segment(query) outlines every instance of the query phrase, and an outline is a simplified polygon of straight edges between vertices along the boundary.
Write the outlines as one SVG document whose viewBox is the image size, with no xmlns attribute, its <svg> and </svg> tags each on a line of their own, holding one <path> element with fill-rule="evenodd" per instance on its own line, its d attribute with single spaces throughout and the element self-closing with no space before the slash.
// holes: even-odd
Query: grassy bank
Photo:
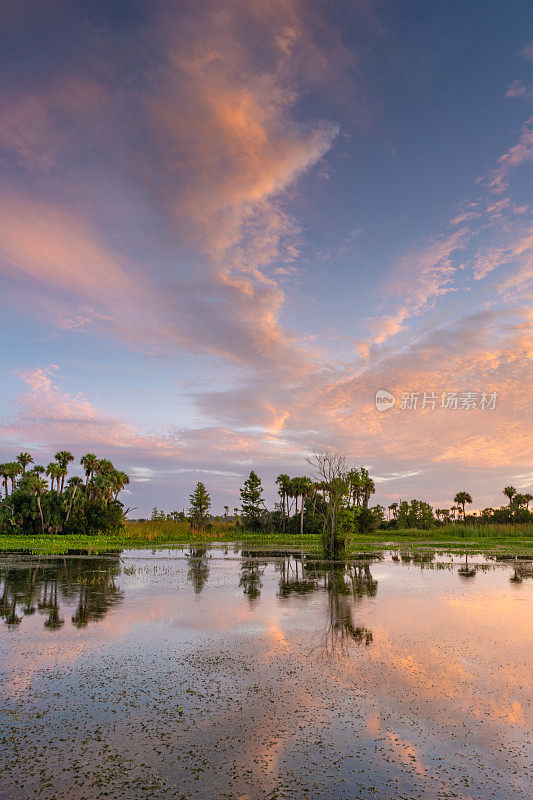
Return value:
<svg viewBox="0 0 533 800">
<path fill-rule="evenodd" d="M 151 548 L 192 544 L 199 546 L 206 543 L 229 542 L 241 543 L 252 548 L 285 548 L 305 551 L 312 554 L 318 554 L 320 546 L 319 536 L 276 534 L 260 534 L 241 530 L 232 522 L 218 522 L 204 535 L 193 534 L 187 522 L 158 521 L 154 522 L 128 522 L 119 534 L 112 536 L 101 535 L 93 536 L 0 536 L 0 550 L 24 549 L 36 553 L 64 553 L 74 550 L 87 550 L 94 553 L 120 549 Z M 425 531 L 413 529 L 382 531 L 356 537 L 351 548 L 352 553 L 382 549 L 409 548 L 430 548 L 460 551 L 479 551 L 499 553 L 516 553 L 533 556 L 533 525 L 481 525 L 477 526 L 456 524 Z"/>
</svg>

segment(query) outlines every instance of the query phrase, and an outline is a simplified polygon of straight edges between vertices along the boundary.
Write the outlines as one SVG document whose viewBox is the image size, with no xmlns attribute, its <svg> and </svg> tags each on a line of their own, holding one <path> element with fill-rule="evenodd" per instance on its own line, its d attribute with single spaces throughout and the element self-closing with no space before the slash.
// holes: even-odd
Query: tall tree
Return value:
<svg viewBox="0 0 533 800">
<path fill-rule="evenodd" d="M 360 471 L 361 479 L 361 489 L 363 501 L 363 507 L 368 509 L 369 498 L 370 500 L 370 495 L 375 493 L 375 485 L 373 479 L 369 475 L 368 471 L 362 466 Z"/>
<path fill-rule="evenodd" d="M 0 464 L 0 476 L 2 479 L 4 486 L 5 494 L 6 499 L 9 493 L 8 488 L 8 481 L 9 477 L 7 469 L 6 470 L 7 464 L 5 463 Z"/>
<path fill-rule="evenodd" d="M 36 498 L 41 524 L 41 531 L 44 536 L 44 519 L 41 502 L 41 495 L 47 490 L 47 486 L 46 481 L 39 477 L 32 477 L 30 485 L 30 491 Z"/>
<path fill-rule="evenodd" d="M 262 487 L 261 480 L 256 473 L 252 470 L 240 491 L 241 503 L 241 511 L 245 528 L 252 530 L 257 530 L 260 526 L 260 519 L 264 504 L 262 497 Z"/>
<path fill-rule="evenodd" d="M 304 476 L 295 478 L 292 480 L 295 494 L 301 498 L 300 515 L 300 534 L 303 535 L 304 516 L 305 508 L 305 501 L 308 496 L 310 496 L 313 488 L 313 483 L 310 478 Z"/>
<path fill-rule="evenodd" d="M 517 491 L 515 487 L 511 486 L 506 486 L 503 490 L 504 495 L 509 499 L 509 505 L 511 505 L 514 497 L 517 493 Z"/>
<path fill-rule="evenodd" d="M 288 501 L 290 486 L 290 479 L 289 475 L 282 473 L 276 479 L 276 483 L 278 486 L 278 491 L 281 500 L 283 529 L 285 529 L 288 515 Z"/>
<path fill-rule="evenodd" d="M 12 494 L 15 490 L 16 486 L 16 479 L 22 471 L 21 465 L 16 461 L 14 462 L 8 462 L 3 465 L 4 474 L 6 474 L 11 482 L 11 486 Z"/>
<path fill-rule="evenodd" d="M 76 476 L 69 478 L 68 485 L 71 490 L 71 494 L 68 508 L 65 521 L 65 524 L 68 523 L 77 491 L 80 490 L 83 485 L 82 479 Z"/>
<path fill-rule="evenodd" d="M 190 506 L 189 513 L 192 530 L 205 531 L 209 511 L 211 504 L 210 497 L 203 483 L 198 482 L 193 493 L 190 496 Z"/>
<path fill-rule="evenodd" d="M 316 450 L 312 457 L 307 458 L 308 463 L 314 468 L 318 482 L 322 483 L 325 487 L 324 492 L 327 502 L 330 525 L 330 531 L 329 554 L 333 556 L 339 552 L 340 544 L 337 538 L 337 514 L 349 490 L 348 473 L 346 454 L 340 451 L 332 452 L 325 449 Z"/>
<path fill-rule="evenodd" d="M 31 463 L 33 463 L 33 458 L 30 453 L 25 452 L 21 452 L 17 457 L 17 462 L 21 465 L 22 471 L 22 475 L 25 475 L 27 466 Z"/>
<path fill-rule="evenodd" d="M 88 453 L 81 457 L 80 463 L 83 468 L 85 472 L 86 480 L 86 486 L 92 478 L 96 471 L 99 463 L 98 459 L 94 453 Z"/>
<path fill-rule="evenodd" d="M 67 474 L 68 464 L 74 461 L 74 455 L 69 451 L 64 450 L 56 453 L 54 457 L 58 463 L 62 471 L 58 474 L 61 480 L 60 486 L 58 481 L 58 491 L 63 491 L 64 485 L 64 481 Z"/>
<path fill-rule="evenodd" d="M 472 497 L 468 492 L 464 491 L 459 491 L 454 497 L 454 502 L 461 507 L 462 511 L 463 521 L 465 518 L 465 503 L 472 503 Z"/>
<path fill-rule="evenodd" d="M 57 491 L 59 491 L 59 484 L 60 476 L 59 472 L 60 468 L 58 462 L 50 462 L 47 466 L 46 471 L 46 475 L 48 475 L 50 479 L 50 488 L 52 492 L 54 489 L 54 481 L 57 481 Z"/>
</svg>

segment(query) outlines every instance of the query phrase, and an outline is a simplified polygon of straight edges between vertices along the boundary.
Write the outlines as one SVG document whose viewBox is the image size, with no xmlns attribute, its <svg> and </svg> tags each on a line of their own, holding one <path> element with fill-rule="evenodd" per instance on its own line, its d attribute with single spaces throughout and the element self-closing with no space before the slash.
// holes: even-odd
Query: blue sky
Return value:
<svg viewBox="0 0 533 800">
<path fill-rule="evenodd" d="M 442 507 L 461 489 L 472 491 L 475 508 L 502 503 L 501 487 L 512 482 L 526 491 L 531 487 L 531 330 L 533 101 L 533 46 L 530 3 L 326 3 L 283 0 L 188 3 L 79 3 L 7 3 L 1 35 L 0 218 L 1 386 L 0 459 L 8 460 L 23 447 L 43 461 L 65 446 L 77 455 L 92 449 L 134 475 L 127 502 L 144 514 L 153 506 L 182 508 L 196 480 L 204 479 L 218 507 L 235 504 L 240 484 L 252 465 L 264 477 L 266 496 L 273 500 L 275 474 L 306 472 L 305 455 L 317 447 L 344 448 L 355 463 L 368 465 L 378 480 L 377 502 L 417 496 Z M 402 391 L 497 391 L 495 411 L 401 410 Z M 376 411 L 373 394 L 382 387 L 392 392 L 398 404 L 384 415 Z"/>
</svg>

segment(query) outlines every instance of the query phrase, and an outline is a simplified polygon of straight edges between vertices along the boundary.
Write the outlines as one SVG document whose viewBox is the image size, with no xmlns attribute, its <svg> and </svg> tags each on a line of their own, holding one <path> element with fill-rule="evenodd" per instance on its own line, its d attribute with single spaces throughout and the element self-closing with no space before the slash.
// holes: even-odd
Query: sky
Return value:
<svg viewBox="0 0 533 800">
<path fill-rule="evenodd" d="M 305 458 L 317 448 L 343 449 L 352 464 L 367 466 L 376 481 L 375 503 L 417 498 L 448 508 L 458 490 L 470 491 L 474 508 L 502 505 L 504 485 L 530 492 L 533 481 L 532 400 L 533 236 L 533 7 L 527 2 L 392 1 L 208 0 L 91 0 L 0 0 L 0 461 L 11 460 L 23 448 L 45 465 L 59 448 L 109 458 L 132 479 L 124 499 L 131 516 L 185 508 L 196 481 L 206 483 L 216 514 L 239 504 L 239 488 L 253 467 L 262 478 L 268 504 L 275 502 L 275 476 L 311 474 Z M 380 389 L 395 400 L 383 410 L 375 401 Z"/>
</svg>

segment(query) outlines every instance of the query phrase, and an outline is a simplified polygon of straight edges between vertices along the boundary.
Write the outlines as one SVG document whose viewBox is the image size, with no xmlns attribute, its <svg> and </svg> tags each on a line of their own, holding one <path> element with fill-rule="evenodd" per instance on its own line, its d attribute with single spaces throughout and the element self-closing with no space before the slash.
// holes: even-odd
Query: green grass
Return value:
<svg viewBox="0 0 533 800">
<path fill-rule="evenodd" d="M 192 533 L 188 522 L 157 521 L 153 522 L 128 522 L 117 535 L 73 536 L 45 536 L 41 537 L 0 535 L 0 550 L 24 549 L 36 553 L 65 553 L 70 550 L 87 550 L 94 553 L 112 550 L 142 548 L 157 548 L 191 544 L 199 545 L 220 542 L 241 543 L 252 548 L 304 550 L 311 554 L 318 554 L 320 549 L 320 537 L 312 535 L 262 534 L 239 530 L 233 522 L 217 522 L 204 536 Z M 469 525 L 455 524 L 426 531 L 411 529 L 391 531 L 381 531 L 356 537 L 349 551 L 354 554 L 366 551 L 403 547 L 429 548 L 446 550 L 503 553 L 519 553 L 523 555 L 533 555 L 533 525 Z"/>
</svg>

